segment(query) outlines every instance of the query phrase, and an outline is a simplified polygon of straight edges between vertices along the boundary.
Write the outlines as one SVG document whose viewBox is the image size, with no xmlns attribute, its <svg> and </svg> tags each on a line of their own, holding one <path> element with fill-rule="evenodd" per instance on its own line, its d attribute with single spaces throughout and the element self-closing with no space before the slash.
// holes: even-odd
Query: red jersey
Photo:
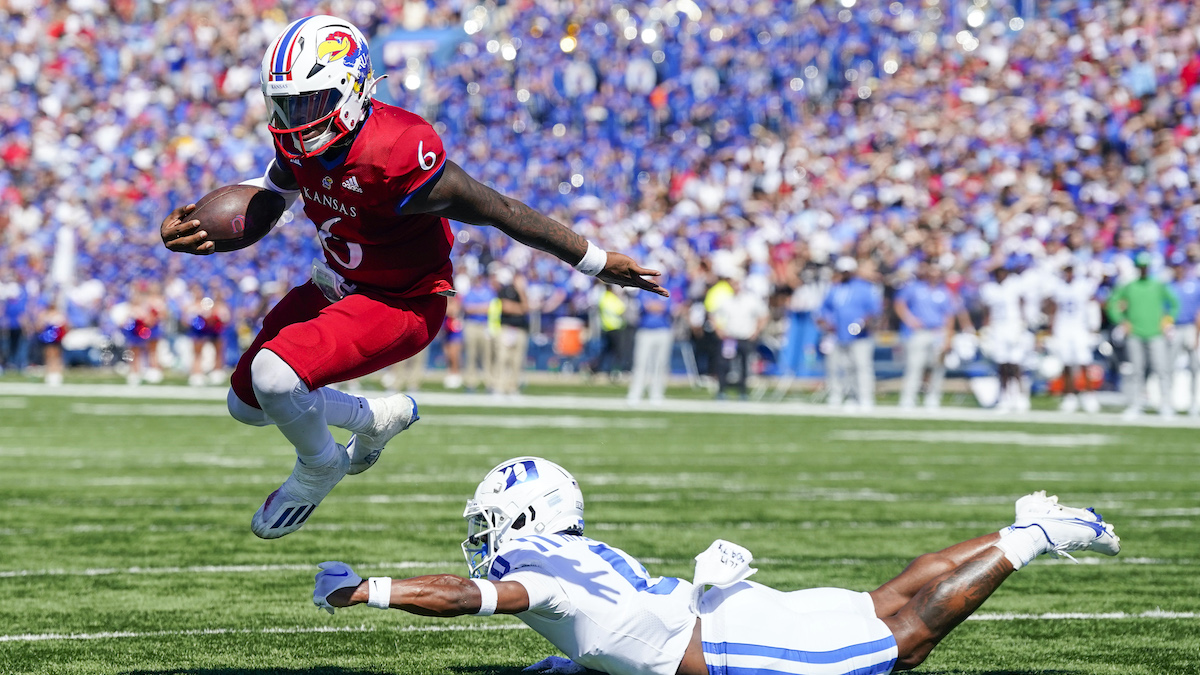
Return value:
<svg viewBox="0 0 1200 675">
<path fill-rule="evenodd" d="M 351 283 L 407 298 L 452 290 L 452 266 L 449 258 L 454 238 L 446 219 L 428 214 L 400 215 L 399 210 L 416 192 L 441 174 L 446 160 L 442 143 L 432 126 L 419 116 L 401 108 L 373 101 L 373 108 L 345 155 L 330 163 L 322 156 L 289 160 L 277 153 L 276 164 L 292 172 L 303 193 L 305 214 L 315 223 L 327 263 Z"/>
</svg>

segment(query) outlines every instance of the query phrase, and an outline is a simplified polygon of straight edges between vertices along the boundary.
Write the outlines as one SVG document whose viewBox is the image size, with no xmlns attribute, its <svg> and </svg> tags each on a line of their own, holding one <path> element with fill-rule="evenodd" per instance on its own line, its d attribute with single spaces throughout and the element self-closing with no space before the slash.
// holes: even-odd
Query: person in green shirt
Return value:
<svg viewBox="0 0 1200 675">
<path fill-rule="evenodd" d="M 1168 285 L 1150 277 L 1149 268 L 1152 258 L 1148 252 L 1141 252 L 1134 259 L 1141 278 L 1117 288 L 1108 300 L 1106 309 L 1109 317 L 1125 334 L 1126 353 L 1132 370 L 1128 389 L 1130 404 L 1125 413 L 1127 417 L 1135 417 L 1141 414 L 1147 361 L 1158 378 L 1161 392 L 1159 413 L 1166 418 L 1175 414 L 1171 400 L 1172 378 L 1169 342 L 1163 331 L 1173 329 L 1174 321 L 1179 309 L 1179 301 Z"/>
</svg>

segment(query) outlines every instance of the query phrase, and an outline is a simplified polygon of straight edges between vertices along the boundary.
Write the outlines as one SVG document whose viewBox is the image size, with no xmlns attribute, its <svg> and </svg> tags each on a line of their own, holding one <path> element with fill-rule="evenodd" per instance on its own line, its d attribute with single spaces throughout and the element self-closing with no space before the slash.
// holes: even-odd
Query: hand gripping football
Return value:
<svg viewBox="0 0 1200 675">
<path fill-rule="evenodd" d="M 191 213 L 184 216 L 183 220 L 200 220 L 200 228 L 208 233 L 207 240 L 213 242 L 217 252 L 232 251 L 247 247 L 263 238 L 272 228 L 285 209 L 285 199 L 276 192 L 250 185 L 230 185 L 212 191 L 196 202 L 196 207 Z"/>
</svg>

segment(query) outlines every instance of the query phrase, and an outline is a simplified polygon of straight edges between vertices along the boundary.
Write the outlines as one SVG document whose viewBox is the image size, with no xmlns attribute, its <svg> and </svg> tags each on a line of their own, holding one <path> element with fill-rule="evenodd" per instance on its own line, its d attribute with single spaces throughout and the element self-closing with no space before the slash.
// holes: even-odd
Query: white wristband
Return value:
<svg viewBox="0 0 1200 675">
<path fill-rule="evenodd" d="M 595 276 L 605 269 L 607 262 L 607 252 L 594 244 L 588 240 L 588 247 L 583 257 L 574 267 L 577 271 L 590 276 Z"/>
<path fill-rule="evenodd" d="M 481 596 L 481 606 L 479 610 L 473 614 L 480 616 L 489 616 L 494 614 L 497 606 L 498 594 L 494 583 L 486 580 L 478 579 L 470 579 L 479 589 Z"/>
<path fill-rule="evenodd" d="M 371 577 L 368 581 L 369 593 L 368 606 L 374 607 L 380 609 L 388 609 L 390 605 L 392 578 L 386 577 Z"/>
</svg>

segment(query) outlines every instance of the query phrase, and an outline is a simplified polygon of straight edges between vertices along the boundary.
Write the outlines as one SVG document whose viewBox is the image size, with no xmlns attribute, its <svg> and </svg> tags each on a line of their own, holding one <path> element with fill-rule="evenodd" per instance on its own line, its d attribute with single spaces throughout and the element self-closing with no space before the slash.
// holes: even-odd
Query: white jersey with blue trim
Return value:
<svg viewBox="0 0 1200 675">
<path fill-rule="evenodd" d="M 989 282 L 980 287 L 980 300 L 989 311 L 988 324 L 993 332 L 1015 333 L 1026 330 L 1026 318 L 1022 311 L 1022 301 L 1025 294 L 1025 285 L 1019 277 L 1010 276 L 1002 282 Z"/>
<path fill-rule="evenodd" d="M 1076 277 L 1070 282 L 1057 278 L 1048 293 L 1055 303 L 1055 310 L 1052 330 L 1055 335 L 1073 331 L 1083 333 L 1089 332 L 1089 310 L 1098 290 L 1098 282 L 1086 277 Z"/>
<path fill-rule="evenodd" d="M 516 615 L 581 666 L 616 675 L 674 675 L 691 639 L 696 617 L 690 609 L 692 583 L 672 577 L 652 578 L 638 561 L 620 550 L 580 535 L 536 535 L 508 542 L 490 568 L 489 579 L 520 582 L 530 593 L 530 609 Z"/>
</svg>

